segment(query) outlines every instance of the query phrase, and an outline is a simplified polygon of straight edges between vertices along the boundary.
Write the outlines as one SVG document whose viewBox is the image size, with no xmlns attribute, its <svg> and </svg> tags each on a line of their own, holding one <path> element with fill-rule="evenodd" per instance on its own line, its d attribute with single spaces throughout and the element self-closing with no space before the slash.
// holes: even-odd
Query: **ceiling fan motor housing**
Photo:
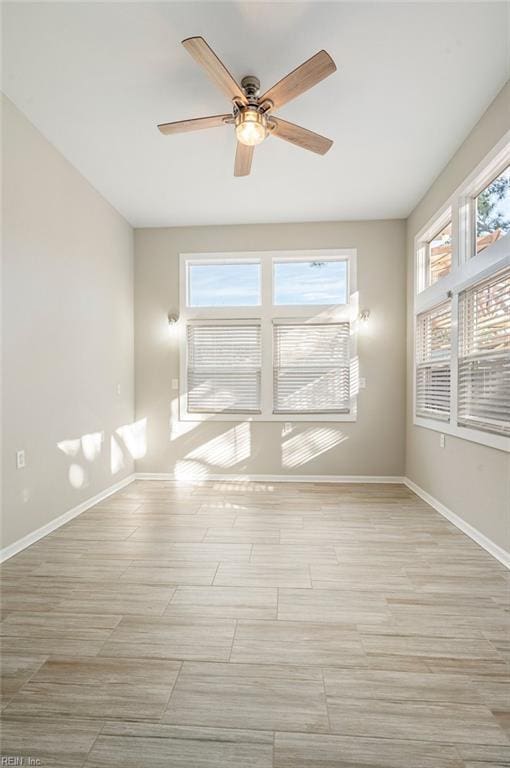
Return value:
<svg viewBox="0 0 510 768">
<path fill-rule="evenodd" d="M 241 86 L 246 95 L 249 100 L 253 99 L 257 99 L 260 92 L 260 81 L 255 75 L 249 75 L 242 78 L 241 82 Z"/>
</svg>

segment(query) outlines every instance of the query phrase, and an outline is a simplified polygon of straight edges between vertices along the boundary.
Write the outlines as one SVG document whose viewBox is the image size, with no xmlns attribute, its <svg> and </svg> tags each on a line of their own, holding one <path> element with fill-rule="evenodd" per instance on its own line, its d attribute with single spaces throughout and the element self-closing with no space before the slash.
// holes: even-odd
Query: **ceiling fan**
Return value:
<svg viewBox="0 0 510 768">
<path fill-rule="evenodd" d="M 250 173 L 254 146 L 261 143 L 267 136 L 273 135 L 310 151 L 324 155 L 333 144 L 332 140 L 294 124 L 273 116 L 272 112 L 317 84 L 336 70 L 336 65 L 328 53 L 322 50 L 302 64 L 260 96 L 260 83 L 257 77 L 250 75 L 242 78 L 240 86 L 202 37 L 192 37 L 181 41 L 185 48 L 219 88 L 226 94 L 234 106 L 231 113 L 162 124 L 157 126 L 164 135 L 230 125 L 235 125 L 237 144 L 234 171 L 234 176 L 245 176 Z"/>
</svg>

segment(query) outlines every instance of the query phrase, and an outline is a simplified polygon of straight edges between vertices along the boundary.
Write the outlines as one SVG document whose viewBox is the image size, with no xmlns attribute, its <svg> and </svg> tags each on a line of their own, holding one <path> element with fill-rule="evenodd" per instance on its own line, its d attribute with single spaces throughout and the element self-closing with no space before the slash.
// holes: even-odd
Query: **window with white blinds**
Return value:
<svg viewBox="0 0 510 768">
<path fill-rule="evenodd" d="M 458 420 L 459 425 L 499 435 L 510 436 L 510 269 L 506 269 L 486 280 L 472 286 L 459 294 Z"/>
<path fill-rule="evenodd" d="M 187 328 L 187 410 L 191 413 L 256 413 L 260 411 L 261 353 L 261 338 L 260 325 L 256 324 L 189 324 Z"/>
<path fill-rule="evenodd" d="M 273 408 L 275 413 L 348 413 L 350 406 L 350 323 L 308 324 L 279 322 L 274 325 L 273 334 L 274 340 L 273 347 L 274 355 L 273 378 Z"/>
<path fill-rule="evenodd" d="M 416 414 L 423 417 L 448 421 L 450 416 L 451 362 L 451 301 L 448 301 L 418 316 L 416 326 Z"/>
<path fill-rule="evenodd" d="M 170 331 L 179 347 L 180 372 L 178 401 L 171 404 L 181 420 L 192 421 L 300 421 L 356 422 L 357 418 L 357 387 L 359 372 L 357 345 L 359 302 L 357 288 L 357 250 L 336 248 L 319 250 L 180 254 L 180 322 Z"/>
</svg>

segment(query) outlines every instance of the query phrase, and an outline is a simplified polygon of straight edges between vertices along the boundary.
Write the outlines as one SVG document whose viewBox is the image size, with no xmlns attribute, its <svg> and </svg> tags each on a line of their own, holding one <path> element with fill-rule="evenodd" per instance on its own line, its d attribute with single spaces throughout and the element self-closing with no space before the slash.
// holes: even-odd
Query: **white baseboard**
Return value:
<svg viewBox="0 0 510 768">
<path fill-rule="evenodd" d="M 510 569 L 510 553 L 498 545 L 477 529 L 468 523 L 408 478 L 406 476 L 403 480 L 405 485 L 440 514 L 448 520 L 500 562 L 506 567 Z"/>
<path fill-rule="evenodd" d="M 358 475 L 354 476 L 332 475 L 276 475 L 254 474 L 209 474 L 203 478 L 189 479 L 177 478 L 171 473 L 136 473 L 135 480 L 148 480 L 171 481 L 183 484 L 198 484 L 209 481 L 242 482 L 268 482 L 315 483 L 352 483 L 360 484 L 364 483 L 403 484 L 404 478 L 400 476 L 368 476 Z"/>
<path fill-rule="evenodd" d="M 122 480 L 109 487 L 95 496 L 90 498 L 64 513 L 43 526 L 22 538 L 0 550 L 0 563 L 3 562 L 63 525 L 98 503 L 120 490 L 134 481 L 136 475 L 132 474 Z"/>
</svg>

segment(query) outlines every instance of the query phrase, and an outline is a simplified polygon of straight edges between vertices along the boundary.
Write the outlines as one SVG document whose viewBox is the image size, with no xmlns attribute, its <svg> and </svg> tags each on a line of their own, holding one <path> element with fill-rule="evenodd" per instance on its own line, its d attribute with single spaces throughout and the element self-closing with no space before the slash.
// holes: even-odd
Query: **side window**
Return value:
<svg viewBox="0 0 510 768">
<path fill-rule="evenodd" d="M 479 254 L 495 242 L 510 233 L 510 164 L 476 196 L 474 208 L 476 237 L 475 242 L 475 253 Z"/>
<path fill-rule="evenodd" d="M 451 273 L 453 265 L 452 211 L 449 207 L 427 228 L 417 246 L 416 257 L 417 281 L 417 293 L 422 292 L 434 285 Z"/>
<path fill-rule="evenodd" d="M 452 265 L 452 225 L 450 220 L 428 243 L 427 285 L 432 285 L 445 276 L 450 273 Z"/>
<path fill-rule="evenodd" d="M 506 139 L 501 141 L 465 179 L 437 213 L 415 236 L 415 268 L 416 280 L 413 312 L 415 319 L 414 424 L 498 449 L 510 452 L 510 142 Z"/>
</svg>

